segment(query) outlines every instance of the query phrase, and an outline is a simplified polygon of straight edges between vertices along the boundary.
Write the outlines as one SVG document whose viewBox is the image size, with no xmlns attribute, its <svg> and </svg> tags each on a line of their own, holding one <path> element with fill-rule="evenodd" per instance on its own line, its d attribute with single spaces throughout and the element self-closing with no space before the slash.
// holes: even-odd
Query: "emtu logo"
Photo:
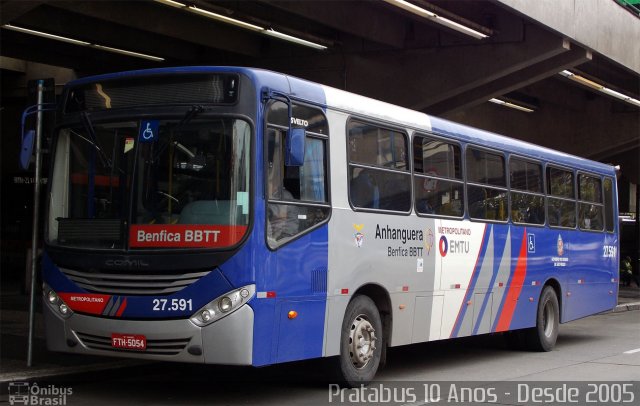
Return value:
<svg viewBox="0 0 640 406">
<path fill-rule="evenodd" d="M 439 244 L 439 251 L 441 256 L 444 257 L 447 255 L 448 249 L 448 242 L 447 238 L 444 235 L 440 237 Z"/>
</svg>

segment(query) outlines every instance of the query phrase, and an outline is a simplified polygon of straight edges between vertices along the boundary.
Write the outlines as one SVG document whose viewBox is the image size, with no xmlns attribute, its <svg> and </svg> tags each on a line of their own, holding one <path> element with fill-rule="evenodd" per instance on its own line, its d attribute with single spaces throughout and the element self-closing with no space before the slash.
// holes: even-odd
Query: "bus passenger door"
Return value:
<svg viewBox="0 0 640 406">
<path fill-rule="evenodd" d="M 265 138 L 265 195 L 266 239 L 275 268 L 268 271 L 266 282 L 275 295 L 276 311 L 273 328 L 272 360 L 282 362 L 305 359 L 322 356 L 326 299 L 328 256 L 328 229 L 327 222 L 331 212 L 328 194 L 327 154 L 328 126 L 322 112 L 313 108 L 293 105 L 293 117 L 287 119 L 285 102 L 274 101 L 269 105 Z M 295 129 L 297 141 L 295 145 L 286 128 L 294 116 L 299 127 Z M 301 130 L 304 136 L 302 146 L 300 138 Z M 290 149 L 296 149 L 295 155 Z"/>
</svg>

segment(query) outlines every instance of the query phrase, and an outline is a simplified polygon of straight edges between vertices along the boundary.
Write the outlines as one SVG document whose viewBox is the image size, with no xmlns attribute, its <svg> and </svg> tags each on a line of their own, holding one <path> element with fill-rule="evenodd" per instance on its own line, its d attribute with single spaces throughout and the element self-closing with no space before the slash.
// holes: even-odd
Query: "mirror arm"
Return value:
<svg viewBox="0 0 640 406">
<path fill-rule="evenodd" d="M 291 122 L 292 114 L 292 101 L 289 95 L 272 89 L 267 88 L 262 90 L 262 97 L 263 103 L 271 99 L 278 100 L 283 102 L 287 105 L 288 111 L 288 132 L 291 133 L 292 127 Z"/>
</svg>

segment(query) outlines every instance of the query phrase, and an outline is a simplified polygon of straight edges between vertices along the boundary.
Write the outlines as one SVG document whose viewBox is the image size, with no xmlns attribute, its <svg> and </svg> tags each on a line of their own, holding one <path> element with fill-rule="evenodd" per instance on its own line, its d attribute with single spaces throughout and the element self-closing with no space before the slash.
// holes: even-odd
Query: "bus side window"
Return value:
<svg viewBox="0 0 640 406">
<path fill-rule="evenodd" d="M 468 184 L 467 189 L 468 208 L 470 217 L 476 219 L 482 219 L 502 221 L 506 221 L 508 217 L 508 203 L 506 185 L 505 162 L 504 157 L 500 154 L 469 147 L 466 152 L 466 172 Z"/>
<path fill-rule="evenodd" d="M 517 158 L 511 158 L 509 166 L 510 170 L 511 204 L 511 218 L 514 223 L 544 224 L 545 220 L 542 168 L 540 164 Z"/>
<path fill-rule="evenodd" d="M 614 199 L 613 186 L 613 182 L 611 178 L 604 178 L 604 202 L 605 218 L 606 232 L 614 232 L 615 228 L 614 209 L 615 200 Z"/>
<path fill-rule="evenodd" d="M 578 208 L 579 214 L 579 227 L 584 230 L 599 231 L 604 230 L 603 217 L 602 190 L 601 181 L 599 177 L 580 174 L 578 178 L 579 180 L 578 186 L 579 204 Z"/>
<path fill-rule="evenodd" d="M 437 215 L 459 217 L 463 215 L 464 207 L 463 203 L 464 187 L 462 180 L 461 151 L 458 145 L 427 136 L 417 135 L 413 139 L 414 168 L 415 176 L 414 180 L 415 200 L 415 209 L 418 214 L 427 215 Z"/>
<path fill-rule="evenodd" d="M 547 178 L 548 210 L 547 215 L 550 226 L 571 228 L 575 228 L 576 224 L 576 207 L 574 185 L 574 177 L 573 172 L 553 167 L 547 167 Z"/>
<path fill-rule="evenodd" d="M 387 210 L 408 213 L 411 208 L 411 176 L 409 170 L 407 137 L 405 133 L 385 128 L 372 124 L 352 120 L 348 123 L 349 197 L 351 204 L 354 208 Z"/>
</svg>

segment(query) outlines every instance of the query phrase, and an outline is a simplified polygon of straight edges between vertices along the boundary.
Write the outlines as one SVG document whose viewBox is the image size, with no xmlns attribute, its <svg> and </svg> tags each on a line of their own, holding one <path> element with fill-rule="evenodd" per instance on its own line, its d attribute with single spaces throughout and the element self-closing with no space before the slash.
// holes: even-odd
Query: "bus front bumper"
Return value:
<svg viewBox="0 0 640 406">
<path fill-rule="evenodd" d="M 76 313 L 65 319 L 45 303 L 43 307 L 47 346 L 48 350 L 73 353 L 167 361 L 235 365 L 252 365 L 254 311 L 246 304 L 231 314 L 205 327 L 197 327 L 189 319 L 171 320 L 129 320 L 111 319 L 84 315 Z M 146 350 L 125 350 L 112 347 L 112 334 L 141 335 L 146 338 Z"/>
</svg>

